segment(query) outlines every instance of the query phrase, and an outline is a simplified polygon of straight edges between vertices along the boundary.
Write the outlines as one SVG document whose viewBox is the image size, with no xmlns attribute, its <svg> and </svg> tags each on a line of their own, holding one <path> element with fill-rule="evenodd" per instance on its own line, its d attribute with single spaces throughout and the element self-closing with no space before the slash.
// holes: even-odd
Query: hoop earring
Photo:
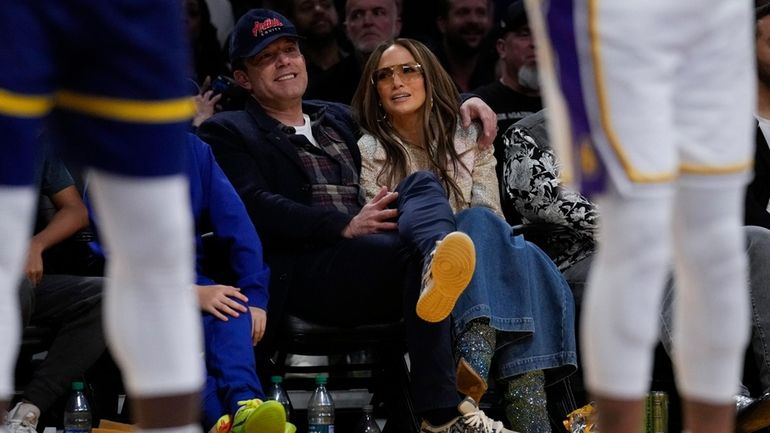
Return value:
<svg viewBox="0 0 770 433">
<path fill-rule="evenodd" d="M 385 111 L 383 106 L 382 106 L 381 102 L 378 102 L 378 112 L 380 112 L 380 113 L 377 119 L 378 122 L 386 122 L 388 121 L 388 117 L 386 112 Z"/>
</svg>

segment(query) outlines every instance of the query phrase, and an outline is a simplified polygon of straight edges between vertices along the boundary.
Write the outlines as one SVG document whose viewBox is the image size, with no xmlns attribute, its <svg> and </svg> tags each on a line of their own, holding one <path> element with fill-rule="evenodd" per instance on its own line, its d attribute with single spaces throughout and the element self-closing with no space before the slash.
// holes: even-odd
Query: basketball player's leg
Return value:
<svg viewBox="0 0 770 433">
<path fill-rule="evenodd" d="M 641 423 L 643 411 L 643 399 L 649 388 L 652 365 L 652 353 L 657 340 L 659 306 L 665 281 L 668 275 L 670 252 L 669 231 L 671 212 L 671 196 L 643 197 L 627 197 L 612 191 L 601 197 L 597 202 L 602 211 L 602 223 L 599 236 L 602 240 L 589 278 L 581 324 L 582 350 L 587 386 L 597 404 L 602 431 L 615 433 L 637 431 Z"/>
<path fill-rule="evenodd" d="M 52 106 L 51 90 L 49 86 L 50 60 L 40 54 L 46 52 L 43 32 L 31 13 L 29 2 L 13 0 L 3 4 L 0 10 L 0 38 L 6 42 L 0 52 L 0 64 L 14 66 L 0 68 L 0 156 L 0 261 L 0 351 L 0 413 L 4 413 L 14 390 L 13 377 L 21 333 L 17 289 L 26 254 L 26 250 L 33 223 L 32 219 L 37 201 L 34 170 L 38 154 L 38 138 L 43 120 Z"/>
<path fill-rule="evenodd" d="M 684 428 L 695 433 L 732 431 L 734 422 L 733 396 L 738 390 L 750 325 L 742 214 L 746 183 L 753 156 L 755 96 L 754 41 L 752 4 L 748 1 L 728 2 L 711 1 L 692 17 L 700 22 L 704 37 L 687 46 L 676 95 L 677 113 L 677 132 L 681 147 L 682 174 L 677 191 L 675 220 L 676 269 L 680 302 L 676 304 L 674 328 L 674 362 L 676 367 L 678 388 L 684 400 Z"/>
<path fill-rule="evenodd" d="M 588 2 L 586 30 L 588 36 L 581 45 L 591 62 L 582 66 L 581 72 L 591 72 L 589 81 L 584 80 L 591 137 L 610 177 L 609 189 L 597 200 L 602 213 L 601 242 L 588 284 L 581 327 L 586 384 L 597 404 L 599 428 L 606 433 L 624 433 L 640 429 L 643 411 L 643 400 L 649 389 L 654 346 L 657 342 L 659 306 L 670 265 L 673 182 L 676 177 L 677 156 L 673 131 L 673 107 L 670 101 L 674 86 L 674 54 L 669 49 L 669 34 L 653 31 L 667 11 L 665 1 L 633 1 L 627 2 Z"/>
<path fill-rule="evenodd" d="M 144 431 L 159 429 L 169 432 L 194 432 L 199 430 L 200 392 L 204 379 L 200 319 L 192 286 L 194 279 L 193 234 L 183 147 L 192 106 L 186 89 L 187 47 L 183 31 L 181 4 L 174 0 L 118 0 L 91 4 L 86 18 L 81 7 L 66 11 L 79 28 L 91 35 L 71 62 L 78 69 L 67 74 L 57 95 L 57 131 L 68 155 L 94 168 L 91 185 L 98 222 L 108 255 L 107 283 L 105 287 L 105 330 L 109 344 L 121 368 L 137 425 Z M 97 42 L 102 34 L 110 34 L 110 45 Z M 106 61 L 105 57 L 116 58 L 120 61 Z"/>
<path fill-rule="evenodd" d="M 199 408 L 199 390 L 203 376 L 203 367 L 199 312 L 192 292 L 193 274 L 193 241 L 186 180 L 182 175 L 144 179 L 123 177 L 94 171 L 92 191 L 109 258 L 105 296 L 105 330 L 110 346 L 121 366 L 137 423 L 145 429 L 197 424 Z"/>
</svg>

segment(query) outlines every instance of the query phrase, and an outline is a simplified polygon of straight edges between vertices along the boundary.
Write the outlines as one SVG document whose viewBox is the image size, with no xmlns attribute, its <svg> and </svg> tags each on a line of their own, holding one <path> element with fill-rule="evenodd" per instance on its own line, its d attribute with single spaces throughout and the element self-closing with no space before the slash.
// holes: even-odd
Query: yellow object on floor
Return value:
<svg viewBox="0 0 770 433">
<path fill-rule="evenodd" d="M 136 430 L 135 426 L 131 424 L 123 423 L 112 421 L 105 419 L 101 419 L 99 425 L 97 428 L 92 429 L 92 433 L 101 433 L 124 432 L 133 432 Z"/>
<path fill-rule="evenodd" d="M 563 423 L 567 431 L 571 433 L 598 433 L 595 424 L 595 417 L 596 415 L 595 408 L 592 403 L 586 405 L 573 411 L 567 415 L 567 419 L 563 421 Z"/>
</svg>

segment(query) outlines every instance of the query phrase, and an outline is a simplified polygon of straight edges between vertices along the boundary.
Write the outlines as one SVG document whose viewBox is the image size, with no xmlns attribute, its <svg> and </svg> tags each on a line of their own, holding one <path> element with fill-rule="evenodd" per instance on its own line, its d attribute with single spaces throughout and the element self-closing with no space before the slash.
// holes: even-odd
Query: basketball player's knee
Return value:
<svg viewBox="0 0 770 433">
<path fill-rule="evenodd" d="M 116 259 L 120 260 L 133 269 L 143 269 L 147 270 L 158 269 L 173 269 L 177 267 L 181 260 L 193 260 L 193 241 L 192 232 L 186 229 L 183 219 L 166 216 L 138 230 L 134 235 L 115 245 Z"/>
</svg>

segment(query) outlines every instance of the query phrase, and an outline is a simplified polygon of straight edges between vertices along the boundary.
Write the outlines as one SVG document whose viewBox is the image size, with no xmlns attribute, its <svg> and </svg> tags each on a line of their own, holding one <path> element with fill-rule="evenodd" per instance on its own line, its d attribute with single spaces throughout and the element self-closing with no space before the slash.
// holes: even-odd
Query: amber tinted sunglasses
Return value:
<svg viewBox="0 0 770 433">
<path fill-rule="evenodd" d="M 394 75 L 398 75 L 401 80 L 405 82 L 411 81 L 422 75 L 423 71 L 422 65 L 415 63 L 406 63 L 408 64 L 403 64 L 386 67 L 375 70 L 372 75 L 371 80 L 372 84 L 378 84 L 387 80 L 392 82 Z"/>
</svg>

